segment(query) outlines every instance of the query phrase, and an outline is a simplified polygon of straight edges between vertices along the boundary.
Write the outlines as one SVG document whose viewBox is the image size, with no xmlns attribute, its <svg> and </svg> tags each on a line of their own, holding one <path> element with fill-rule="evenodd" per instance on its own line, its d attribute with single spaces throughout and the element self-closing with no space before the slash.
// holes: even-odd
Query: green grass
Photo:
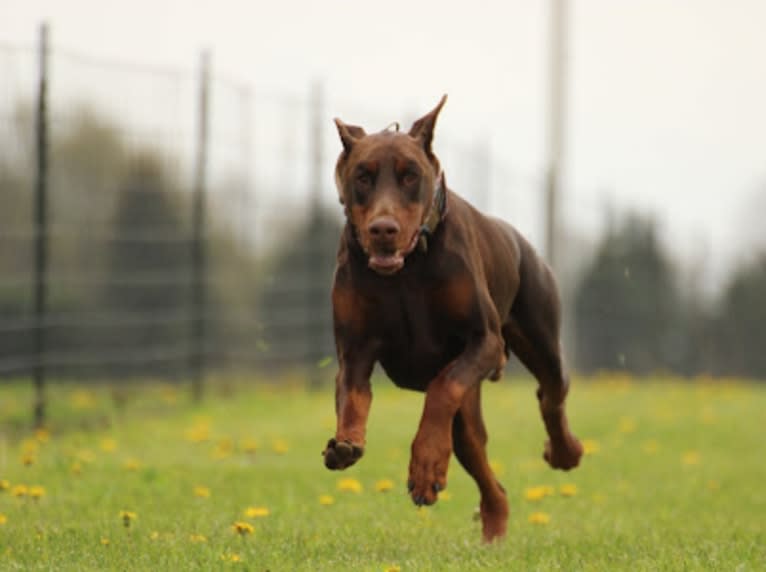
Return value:
<svg viewBox="0 0 766 572">
<path fill-rule="evenodd" d="M 511 513 L 506 541 L 490 546 L 481 545 L 479 523 L 472 518 L 479 494 L 457 463 L 450 464 L 449 498 L 428 509 L 417 510 L 404 492 L 409 446 L 419 419 L 423 396 L 395 389 L 386 380 L 376 380 L 365 458 L 343 474 L 324 470 L 320 453 L 334 426 L 332 389 L 312 394 L 297 390 L 241 387 L 229 395 L 211 394 L 201 407 L 189 404 L 186 395 L 158 387 L 143 387 L 120 397 L 118 410 L 109 391 L 61 386 L 51 390 L 50 441 L 39 443 L 19 429 L 27 417 L 30 397 L 26 384 L 0 386 L 0 477 L 11 484 L 43 485 L 46 493 L 40 500 L 13 497 L 11 489 L 0 492 L 0 570 L 387 570 L 703 570 L 766 570 L 766 385 L 691 383 L 659 379 L 646 383 L 604 378 L 597 382 L 576 383 L 570 398 L 570 417 L 574 432 L 599 450 L 585 457 L 580 468 L 568 474 L 549 470 L 540 459 L 544 437 L 531 381 L 515 379 L 484 386 L 485 413 L 490 435 L 490 455 L 510 497 Z M 556 492 L 536 502 L 525 500 L 525 488 L 548 484 Z M 338 491 L 337 482 L 351 476 L 364 486 L 361 493 Z M 231 528 L 235 521 L 251 522 L 255 533 L 240 538 Z M 249 506 L 268 507 L 269 516 L 248 519 L 243 512 Z M 394 489 L 385 493 L 374 490 L 378 479 L 393 479 Z M 551 518 L 546 525 L 527 521 L 532 512 L 544 512 Z M 577 494 L 569 498 L 558 494 L 561 484 L 576 484 Z M 138 514 L 126 528 L 119 514 L 124 509 Z M 323 493 L 334 496 L 334 504 L 324 507 L 318 500 Z M 210 498 L 196 497 L 195 485 L 209 488 Z M 240 556 L 238 563 L 223 561 L 222 554 Z M 27 467 L 21 461 L 26 451 L 35 461 Z M 274 451 L 274 442 L 281 440 L 287 451 Z M 204 535 L 205 542 L 192 542 L 192 534 Z"/>
</svg>

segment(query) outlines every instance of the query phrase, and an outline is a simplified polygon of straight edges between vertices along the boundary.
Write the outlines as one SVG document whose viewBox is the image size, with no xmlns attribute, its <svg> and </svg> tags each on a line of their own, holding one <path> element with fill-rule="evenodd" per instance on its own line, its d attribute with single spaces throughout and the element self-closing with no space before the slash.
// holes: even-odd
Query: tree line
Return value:
<svg viewBox="0 0 766 572">
<path fill-rule="evenodd" d="M 191 194 L 179 174 L 177 160 L 155 149 L 130 145 L 121 130 L 85 108 L 55 134 L 52 145 L 49 310 L 53 319 L 46 326 L 47 352 L 65 364 L 60 373 L 95 377 L 181 377 L 188 373 L 191 291 Z M 582 373 L 618 369 L 640 374 L 670 371 L 685 375 L 733 375 L 766 380 L 766 251 L 755 252 L 728 277 L 716 300 L 710 301 L 696 288 L 683 287 L 653 219 L 632 214 L 609 226 L 582 270 L 571 298 L 574 339 L 573 366 Z M 336 216 L 317 207 L 303 224 L 284 228 L 276 221 L 267 230 L 276 236 L 269 251 L 256 256 L 251 244 L 236 236 L 228 224 L 217 222 L 215 201 L 211 201 L 206 239 L 210 260 L 207 273 L 206 350 L 211 366 L 313 367 L 334 354 L 329 297 L 340 225 Z M 32 282 L 34 257 L 32 137 L 9 140 L 7 133 L 0 145 L 0 376 L 27 374 L 29 368 L 2 369 L 32 351 Z M 19 110 L 11 133 L 32 133 L 30 113 Z"/>
<path fill-rule="evenodd" d="M 621 369 L 640 374 L 670 371 L 689 376 L 699 375 L 736 376 L 766 380 L 766 250 L 756 251 L 729 276 L 716 300 L 704 300 L 699 283 L 682 288 L 676 270 L 660 240 L 656 221 L 630 213 L 618 224 L 611 226 L 600 240 L 591 260 L 584 270 L 574 294 L 575 351 L 577 368 L 584 372 Z"/>
</svg>

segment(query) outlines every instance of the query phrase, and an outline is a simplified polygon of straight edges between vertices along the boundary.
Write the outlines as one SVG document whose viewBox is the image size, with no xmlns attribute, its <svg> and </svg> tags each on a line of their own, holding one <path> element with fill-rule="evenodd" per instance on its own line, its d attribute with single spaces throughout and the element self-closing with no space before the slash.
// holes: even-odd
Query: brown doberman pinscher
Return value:
<svg viewBox="0 0 766 572">
<path fill-rule="evenodd" d="M 583 449 L 568 427 L 565 405 L 569 382 L 563 367 L 559 338 L 560 304 L 553 274 L 518 231 L 502 221 L 483 215 L 447 187 L 440 164 L 431 147 L 438 114 L 447 99 L 445 95 L 434 110 L 415 122 L 407 134 L 391 128 L 369 135 L 361 128 L 335 120 L 343 147 L 335 168 L 336 185 L 348 219 L 340 242 L 332 297 L 335 335 L 339 369 L 336 380 L 337 431 L 324 450 L 324 464 L 331 469 L 344 469 L 355 463 L 364 452 L 367 419 L 372 399 L 370 377 L 377 361 L 397 386 L 425 392 L 424 411 L 411 450 L 408 487 L 415 505 L 432 505 L 445 485 L 451 452 L 478 484 L 484 540 L 488 542 L 505 535 L 508 516 L 506 493 L 491 471 L 486 454 L 487 434 L 481 413 L 480 392 L 483 379 L 499 380 L 511 350 L 537 378 L 539 406 L 549 439 L 545 444 L 544 459 L 554 468 L 568 470 L 578 465 Z"/>
</svg>

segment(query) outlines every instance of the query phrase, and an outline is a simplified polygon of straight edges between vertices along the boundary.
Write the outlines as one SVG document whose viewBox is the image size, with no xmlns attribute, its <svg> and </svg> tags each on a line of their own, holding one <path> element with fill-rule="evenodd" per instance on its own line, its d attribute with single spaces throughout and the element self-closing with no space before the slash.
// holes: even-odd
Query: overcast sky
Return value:
<svg viewBox="0 0 766 572">
<path fill-rule="evenodd" d="M 531 193 L 545 159 L 548 2 L 523 0 L 453 2 L 435 0 L 341 1 L 184 1 L 0 0 L 0 43 L 32 45 L 39 20 L 46 19 L 52 24 L 55 43 L 84 53 L 123 60 L 192 68 L 200 48 L 213 49 L 215 69 L 269 91 L 304 91 L 313 79 L 323 78 L 328 95 L 328 118 L 336 115 L 363 123 L 365 108 L 393 121 L 431 108 L 443 92 L 450 95 L 438 126 L 448 138 L 468 142 L 487 138 L 498 161 L 506 162 L 509 171 L 529 183 L 519 188 Z M 754 239 L 763 239 L 766 201 L 755 196 L 766 194 L 766 3 L 761 0 L 580 0 L 570 3 L 569 81 L 564 215 L 587 232 L 602 219 L 605 202 L 620 208 L 635 206 L 659 216 L 666 241 L 680 255 L 707 253 L 712 281 L 734 260 L 746 256 Z M 493 189 L 492 208 L 538 239 L 541 219 L 528 208 L 517 213 L 503 198 L 503 189 Z M 461 165 L 445 165 L 448 173 Z"/>
</svg>

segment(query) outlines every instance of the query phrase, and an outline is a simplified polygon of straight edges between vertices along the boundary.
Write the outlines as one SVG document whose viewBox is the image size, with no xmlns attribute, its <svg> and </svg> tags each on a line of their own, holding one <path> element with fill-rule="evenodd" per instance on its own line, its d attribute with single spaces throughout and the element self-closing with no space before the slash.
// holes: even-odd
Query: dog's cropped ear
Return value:
<svg viewBox="0 0 766 572">
<path fill-rule="evenodd" d="M 334 121 L 337 127 L 344 150 L 345 154 L 348 155 L 357 141 L 366 135 L 366 134 L 363 128 L 359 126 L 349 125 L 335 117 Z"/>
<path fill-rule="evenodd" d="M 431 147 L 433 139 L 434 128 L 439 114 L 447 99 L 446 93 L 433 110 L 421 118 L 414 122 L 409 132 L 410 136 L 420 141 L 426 153 L 429 157 L 433 155 Z"/>
</svg>

